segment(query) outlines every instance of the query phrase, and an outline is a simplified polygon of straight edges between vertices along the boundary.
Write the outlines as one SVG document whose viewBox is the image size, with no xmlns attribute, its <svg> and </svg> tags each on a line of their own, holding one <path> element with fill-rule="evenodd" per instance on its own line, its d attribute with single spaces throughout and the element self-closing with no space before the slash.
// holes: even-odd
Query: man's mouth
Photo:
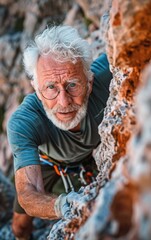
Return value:
<svg viewBox="0 0 151 240">
<path fill-rule="evenodd" d="M 74 112 L 76 111 L 59 111 L 56 113 L 63 114 L 69 114 Z"/>
<path fill-rule="evenodd" d="M 63 121 L 64 119 L 66 121 L 71 120 L 75 117 L 76 113 L 76 111 L 72 111 L 68 112 L 64 111 L 66 112 L 60 111 L 62 112 L 58 112 L 57 111 L 56 116 L 58 119 Z"/>
</svg>

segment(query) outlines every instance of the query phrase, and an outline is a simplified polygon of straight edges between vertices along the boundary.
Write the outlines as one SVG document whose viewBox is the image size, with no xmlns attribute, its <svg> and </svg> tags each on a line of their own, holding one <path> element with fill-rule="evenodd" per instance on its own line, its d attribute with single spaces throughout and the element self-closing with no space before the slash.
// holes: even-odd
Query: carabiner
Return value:
<svg viewBox="0 0 151 240">
<path fill-rule="evenodd" d="M 59 170 L 63 183 L 65 188 L 65 192 L 68 193 L 69 193 L 69 186 L 65 176 L 64 175 L 61 169 Z"/>
<path fill-rule="evenodd" d="M 86 171 L 82 164 L 80 165 L 81 169 L 81 170 L 79 174 L 81 182 L 82 183 L 85 185 L 87 185 L 87 183 L 84 177 L 84 174 Z"/>
</svg>

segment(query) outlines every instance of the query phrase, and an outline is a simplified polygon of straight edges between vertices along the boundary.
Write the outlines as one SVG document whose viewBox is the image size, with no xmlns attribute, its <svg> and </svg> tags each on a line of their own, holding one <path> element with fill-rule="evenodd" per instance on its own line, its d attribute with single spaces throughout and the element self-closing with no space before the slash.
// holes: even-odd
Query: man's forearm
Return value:
<svg viewBox="0 0 151 240">
<path fill-rule="evenodd" d="M 48 195 L 45 193 L 43 183 L 41 169 L 40 165 L 31 165 L 26 167 L 25 167 L 18 170 L 15 174 L 15 178 L 16 188 L 18 196 L 18 199 L 20 204 L 27 214 L 34 217 L 38 217 L 48 219 L 56 219 L 57 217 L 55 213 L 54 206 L 55 200 L 58 197 L 52 194 Z"/>
<path fill-rule="evenodd" d="M 37 217 L 45 219 L 57 219 L 57 217 L 54 208 L 54 204 L 56 200 L 57 196 L 53 195 L 54 194 L 48 195 L 33 191 L 28 191 L 28 193 L 22 194 L 19 196 L 18 197 L 19 202 L 20 204 L 24 209 L 27 214 L 34 217 Z"/>
</svg>

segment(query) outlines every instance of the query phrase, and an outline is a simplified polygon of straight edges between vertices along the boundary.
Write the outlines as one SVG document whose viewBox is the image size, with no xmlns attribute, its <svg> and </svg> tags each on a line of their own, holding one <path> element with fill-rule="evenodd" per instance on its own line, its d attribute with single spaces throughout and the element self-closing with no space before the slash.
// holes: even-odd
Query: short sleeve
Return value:
<svg viewBox="0 0 151 240">
<path fill-rule="evenodd" d="M 7 134 L 9 143 L 11 147 L 14 159 L 14 169 L 15 171 L 20 168 L 24 167 L 28 165 L 32 165 L 39 164 L 38 144 L 38 136 L 36 136 L 36 132 L 34 128 L 30 122 L 25 121 L 25 119 L 14 117 L 12 117 L 9 121 L 7 125 Z"/>
</svg>

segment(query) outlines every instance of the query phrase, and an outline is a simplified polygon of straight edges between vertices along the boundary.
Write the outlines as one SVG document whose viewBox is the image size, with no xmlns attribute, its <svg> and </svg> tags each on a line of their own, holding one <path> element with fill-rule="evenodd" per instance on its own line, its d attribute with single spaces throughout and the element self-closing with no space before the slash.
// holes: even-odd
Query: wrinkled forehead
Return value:
<svg viewBox="0 0 151 240">
<path fill-rule="evenodd" d="M 77 78 L 81 79 L 85 78 L 85 74 L 84 74 L 82 61 L 79 59 L 74 63 L 71 61 L 61 62 L 54 59 L 49 56 L 42 56 L 40 57 L 39 57 L 37 65 L 37 75 L 38 81 L 46 82 L 47 81 L 63 82 L 66 80 L 72 79 L 73 78 Z"/>
</svg>

